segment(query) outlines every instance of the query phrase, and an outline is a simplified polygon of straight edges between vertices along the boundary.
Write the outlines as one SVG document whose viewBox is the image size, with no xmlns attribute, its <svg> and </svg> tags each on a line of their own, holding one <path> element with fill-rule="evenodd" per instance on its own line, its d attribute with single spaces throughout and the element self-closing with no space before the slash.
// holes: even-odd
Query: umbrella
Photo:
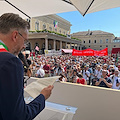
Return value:
<svg viewBox="0 0 120 120">
<path fill-rule="evenodd" d="M 2 15 L 4 13 L 9 13 L 7 12 L 11 13 L 10 12 L 18 14 L 22 17 L 24 18 L 29 17 L 29 18 L 32 17 L 41 16 L 46 15 L 59 13 L 72 11 L 76 11 L 76 8 L 71 4 L 69 0 L 0 0 L 0 15 Z"/>
<path fill-rule="evenodd" d="M 99 11 L 108 9 L 113 8 L 120 7 L 120 0 L 70 0 L 71 2 L 76 8 L 83 16 L 88 13 L 91 13 Z"/>
<path fill-rule="evenodd" d="M 64 12 L 77 11 L 77 10 L 84 16 L 85 14 L 95 12 L 112 8 L 119 7 L 120 7 L 120 0 L 0 0 L 0 15 L 4 13 L 10 13 L 10 12 L 18 14 L 22 17 L 24 18 L 29 17 L 29 18 L 33 17 L 46 15 L 60 13 Z"/>
</svg>

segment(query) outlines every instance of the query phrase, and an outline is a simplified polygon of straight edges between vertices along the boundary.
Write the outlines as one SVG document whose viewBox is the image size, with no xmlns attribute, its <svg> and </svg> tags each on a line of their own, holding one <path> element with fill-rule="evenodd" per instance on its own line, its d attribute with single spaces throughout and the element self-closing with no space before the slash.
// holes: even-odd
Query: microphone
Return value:
<svg viewBox="0 0 120 120">
<path fill-rule="evenodd" d="M 29 68 L 29 65 L 26 60 L 23 54 L 20 52 L 18 55 L 19 58 L 23 63 L 26 68 Z"/>
</svg>

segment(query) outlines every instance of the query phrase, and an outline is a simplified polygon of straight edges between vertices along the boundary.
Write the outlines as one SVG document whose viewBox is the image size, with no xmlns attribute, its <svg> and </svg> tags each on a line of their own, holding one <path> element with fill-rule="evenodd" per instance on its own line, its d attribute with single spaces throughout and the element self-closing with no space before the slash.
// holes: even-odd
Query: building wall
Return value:
<svg viewBox="0 0 120 120">
<path fill-rule="evenodd" d="M 42 30 L 46 29 L 47 30 L 52 31 L 63 34 L 65 35 L 69 33 L 69 35 L 71 30 L 70 29 L 71 25 L 70 22 L 62 18 L 57 15 L 46 15 L 48 16 L 44 16 L 36 17 L 32 18 L 30 22 L 31 26 L 30 31 Z M 54 27 L 54 20 L 58 22 L 58 23 L 57 27 Z"/>
<path fill-rule="evenodd" d="M 108 53 L 112 53 L 111 52 L 113 45 L 112 46 L 113 43 L 112 42 L 115 37 L 113 34 L 108 34 L 110 33 L 106 34 L 102 34 L 98 35 L 100 34 L 92 35 L 77 35 L 79 34 L 75 35 L 74 33 L 72 37 L 77 37 L 75 38 L 81 39 L 82 43 L 81 44 L 87 48 L 90 48 L 96 50 L 101 50 L 107 47 L 108 49 Z"/>
</svg>

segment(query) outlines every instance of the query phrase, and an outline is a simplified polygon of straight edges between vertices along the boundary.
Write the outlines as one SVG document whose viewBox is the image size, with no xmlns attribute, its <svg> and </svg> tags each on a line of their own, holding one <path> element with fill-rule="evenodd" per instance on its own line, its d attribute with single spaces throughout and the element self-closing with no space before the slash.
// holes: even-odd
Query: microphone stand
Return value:
<svg viewBox="0 0 120 120">
<path fill-rule="evenodd" d="M 26 80 L 24 76 L 24 85 L 25 83 L 27 87 L 27 82 L 30 78 L 29 76 Z"/>
</svg>

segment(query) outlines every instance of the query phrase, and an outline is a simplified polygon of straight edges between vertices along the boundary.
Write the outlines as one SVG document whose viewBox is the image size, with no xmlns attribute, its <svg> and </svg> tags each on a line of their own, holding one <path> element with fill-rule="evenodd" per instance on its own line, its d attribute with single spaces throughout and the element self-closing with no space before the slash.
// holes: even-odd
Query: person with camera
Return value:
<svg viewBox="0 0 120 120">
<path fill-rule="evenodd" d="M 29 79 L 32 75 L 32 69 L 31 60 L 29 59 L 30 51 L 26 50 L 24 51 L 19 53 L 18 56 L 20 59 L 23 65 L 24 71 L 24 75 L 29 77 Z M 25 81 L 25 78 L 24 79 Z M 26 81 L 27 83 L 27 80 Z"/>
<path fill-rule="evenodd" d="M 106 75 L 108 75 L 107 70 L 102 70 L 102 77 L 96 81 L 95 85 L 100 87 L 111 88 L 112 88 L 112 83 L 111 79 Z"/>
<path fill-rule="evenodd" d="M 49 86 L 43 89 L 37 97 L 32 101 L 28 104 L 25 103 L 24 98 L 24 87 L 23 83 L 24 71 L 23 66 L 21 61 L 18 57 L 19 52 L 24 48 L 25 48 L 25 44 L 27 44 L 28 40 L 28 31 L 30 27 L 28 22 L 21 18 L 19 15 L 11 13 L 6 13 L 1 16 L 0 17 L 0 120 L 31 120 L 35 118 L 45 107 L 45 100 L 49 98 L 51 94 L 53 87 L 54 86 Z"/>
</svg>

